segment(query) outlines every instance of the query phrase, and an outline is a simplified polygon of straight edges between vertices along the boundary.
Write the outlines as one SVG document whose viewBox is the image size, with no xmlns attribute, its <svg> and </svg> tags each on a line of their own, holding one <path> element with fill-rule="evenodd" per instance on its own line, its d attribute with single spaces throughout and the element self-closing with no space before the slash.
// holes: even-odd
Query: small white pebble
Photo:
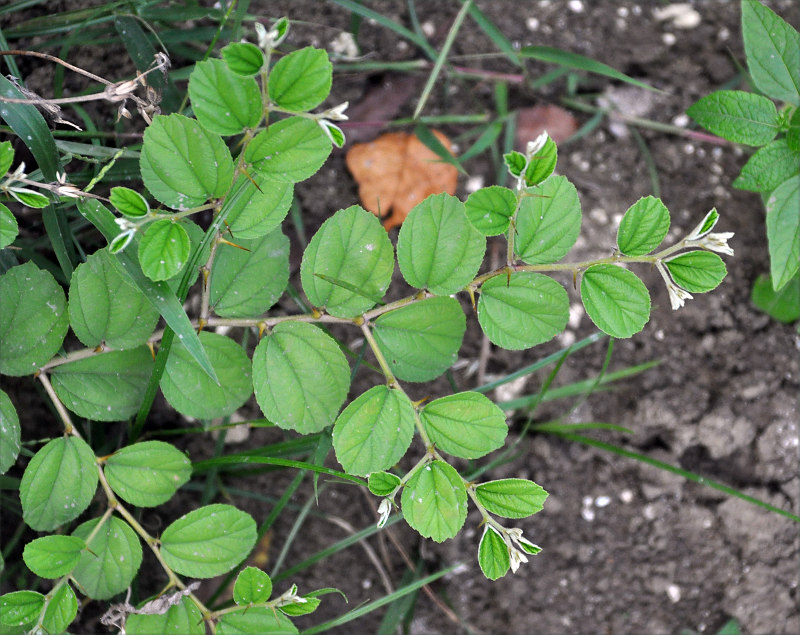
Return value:
<svg viewBox="0 0 800 635">
<path fill-rule="evenodd" d="M 662 40 L 665 45 L 669 46 L 673 46 L 676 42 L 677 38 L 674 34 L 667 32 L 662 35 Z"/>
<path fill-rule="evenodd" d="M 673 125 L 680 127 L 686 127 L 689 122 L 689 116 L 684 113 L 682 113 L 674 117 L 672 121 Z"/>
<path fill-rule="evenodd" d="M 435 28 L 434 24 L 430 21 L 425 21 L 427 22 L 422 23 L 420 28 L 425 36 L 429 38 L 433 36 L 435 32 Z"/>
<path fill-rule="evenodd" d="M 681 590 L 679 586 L 674 584 L 671 584 L 666 587 L 666 592 L 668 596 L 673 603 L 677 603 L 681 598 Z"/>
<path fill-rule="evenodd" d="M 579 0 L 569 0 L 568 7 L 572 12 L 577 13 L 582 13 L 584 9 L 583 3 Z"/>
<path fill-rule="evenodd" d="M 465 184 L 465 188 L 468 193 L 472 193 L 480 189 L 484 186 L 484 179 L 483 175 L 475 175 L 477 176 L 470 177 Z"/>
<path fill-rule="evenodd" d="M 526 26 L 529 30 L 534 32 L 538 30 L 540 24 L 538 19 L 534 17 L 530 17 L 526 19 Z"/>
<path fill-rule="evenodd" d="M 608 506 L 611 501 L 611 497 L 604 495 L 600 495 L 595 500 L 595 504 L 598 508 L 602 508 Z"/>
<path fill-rule="evenodd" d="M 634 495 L 632 491 L 627 489 L 620 492 L 619 497 L 621 502 L 625 504 L 629 504 L 633 501 Z"/>
</svg>

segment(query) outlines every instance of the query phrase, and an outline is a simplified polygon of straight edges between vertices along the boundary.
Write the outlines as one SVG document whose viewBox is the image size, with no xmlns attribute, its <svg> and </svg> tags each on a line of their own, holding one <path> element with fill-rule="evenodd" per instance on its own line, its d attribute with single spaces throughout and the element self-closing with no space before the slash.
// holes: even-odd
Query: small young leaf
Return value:
<svg viewBox="0 0 800 635">
<path fill-rule="evenodd" d="M 437 399 L 426 405 L 420 413 L 420 418 L 431 440 L 439 450 L 458 457 L 470 459 L 478 458 L 501 447 L 508 433 L 504 412 L 488 398 L 478 392 L 463 392 Z"/>
<path fill-rule="evenodd" d="M 266 602 L 269 598 L 272 592 L 272 582 L 268 574 L 256 567 L 248 566 L 240 572 L 236 579 L 233 590 L 233 598 L 235 603 L 241 605 Z"/>
<path fill-rule="evenodd" d="M 714 92 L 702 98 L 687 110 L 687 114 L 709 131 L 733 142 L 754 146 L 764 145 L 773 140 L 779 129 L 779 116 L 774 103 L 766 97 L 742 91 L 723 90 Z"/>
<path fill-rule="evenodd" d="M 161 550 L 166 564 L 178 574 L 198 578 L 210 578 L 227 572 L 243 560 L 255 544 L 256 538 L 256 523 L 250 515 L 230 505 L 212 504 L 192 511 L 170 524 L 164 531 L 161 537 Z"/>
<path fill-rule="evenodd" d="M 796 274 L 779 292 L 774 291 L 771 279 L 767 276 L 760 276 L 754 284 L 750 300 L 761 310 L 780 322 L 790 323 L 800 319 L 800 275 Z M 3 450 L 0 446 L 0 455 Z M 0 461 L 0 468 L 3 462 Z"/>
<path fill-rule="evenodd" d="M 642 330 L 649 318 L 650 308 L 650 298 L 646 285 L 633 273 L 616 265 L 606 264 L 598 264 L 590 267 L 584 272 L 580 287 L 582 301 L 589 317 L 603 331 L 613 337 L 626 338 Z"/>
<path fill-rule="evenodd" d="M 510 174 L 515 177 L 520 177 L 527 164 L 527 160 L 524 154 L 516 151 L 511 152 L 503 155 L 504 162 Z"/>
<path fill-rule="evenodd" d="M 458 301 L 450 297 L 433 297 L 384 313 L 374 321 L 374 336 L 392 371 L 399 379 L 418 382 L 427 381 L 439 376 L 455 363 L 466 328 L 466 318 Z"/>
<path fill-rule="evenodd" d="M 0 203 L 0 249 L 2 249 L 14 242 L 18 234 L 18 225 L 16 219 L 10 210 L 4 205 Z"/>
<path fill-rule="evenodd" d="M 97 421 L 123 421 L 133 416 L 137 411 L 144 396 L 153 365 L 153 360 L 148 347 L 141 347 L 124 351 L 114 351 L 60 365 L 54 368 L 51 376 L 54 390 L 66 407 L 80 416 Z"/>
<path fill-rule="evenodd" d="M 709 291 L 717 287 L 722 281 L 727 273 L 725 265 L 719 255 L 706 251 L 692 251 L 663 260 L 676 284 L 692 293 L 701 293 Z"/>
<path fill-rule="evenodd" d="M 528 161 L 524 175 L 524 179 L 527 186 L 534 186 L 539 184 L 549 177 L 554 171 L 557 161 L 557 147 L 554 141 L 548 135 L 543 147 L 534 154 Z"/>
<path fill-rule="evenodd" d="M 109 199 L 114 208 L 124 215 L 133 218 L 138 218 L 146 215 L 150 212 L 150 208 L 146 199 L 138 192 L 126 187 L 117 186 L 112 188 Z"/>
<path fill-rule="evenodd" d="M 668 210 L 661 200 L 652 196 L 648 196 L 640 199 L 626 211 L 619 226 L 617 236 L 617 245 L 621 253 L 630 256 L 641 256 L 649 253 L 659 246 L 667 234 L 670 224 L 670 216 Z"/>
<path fill-rule="evenodd" d="M 106 461 L 104 472 L 109 485 L 123 500 L 140 507 L 153 507 L 168 501 L 180 487 L 190 480 L 192 470 L 191 463 L 185 454 L 168 443 L 160 441 L 145 441 L 124 447 L 110 456 Z"/>
<path fill-rule="evenodd" d="M 397 475 L 382 471 L 378 471 L 369 475 L 368 486 L 370 492 L 379 497 L 387 496 L 394 492 L 401 483 L 401 479 Z"/>
<path fill-rule="evenodd" d="M 476 487 L 475 492 L 476 497 L 489 512 L 505 518 L 524 518 L 541 511 L 548 493 L 536 483 L 524 479 L 510 478 L 482 483 Z"/>
<path fill-rule="evenodd" d="M 512 273 L 508 279 L 503 275 L 495 276 L 482 285 L 478 309 L 478 319 L 482 329 L 493 343 L 504 348 L 514 350 L 526 349 L 549 340 L 565 328 L 569 314 L 569 301 L 566 291 L 559 283 L 542 274 L 527 272 Z"/>
<path fill-rule="evenodd" d="M 253 382 L 257 401 L 266 417 L 282 428 L 296 430 L 302 434 L 316 433 L 332 423 L 346 398 L 350 383 L 350 368 L 344 355 L 334 340 L 315 325 L 298 322 L 285 322 L 277 325 L 268 336 L 260 341 L 253 355 Z"/>
<path fill-rule="evenodd" d="M 486 577 L 491 580 L 496 580 L 504 576 L 508 571 L 510 567 L 510 559 L 509 550 L 503 538 L 497 531 L 487 524 L 480 541 L 478 553 L 478 559 L 481 570 Z"/>
<path fill-rule="evenodd" d="M 271 124 L 268 129 L 257 134 L 245 150 L 245 159 L 256 172 L 278 181 L 293 183 L 305 180 L 317 172 L 327 159 L 332 149 L 332 143 L 314 120 L 295 116 Z"/>
<path fill-rule="evenodd" d="M 0 474 L 4 474 L 15 462 L 21 448 L 21 430 L 18 416 L 13 404 L 8 396 L 4 391 L 0 390 Z"/>
<path fill-rule="evenodd" d="M 138 255 L 142 270 L 149 279 L 156 281 L 170 279 L 179 273 L 188 259 L 190 254 L 191 242 L 187 232 L 181 224 L 168 219 L 162 219 L 151 224 L 145 232 L 139 243 Z"/>
<path fill-rule="evenodd" d="M 776 292 L 784 287 L 795 275 L 800 267 L 800 176 L 795 176 L 784 182 L 773 191 L 766 202 L 767 216 L 767 232 L 773 285 Z"/>
<path fill-rule="evenodd" d="M 445 462 L 436 460 L 417 470 L 404 487 L 401 499 L 402 511 L 407 523 L 424 537 L 432 538 L 437 543 L 456 536 L 465 522 L 467 513 L 467 494 L 463 480 L 456 470 Z"/>
<path fill-rule="evenodd" d="M 46 207 L 50 204 L 50 200 L 47 196 L 27 188 L 15 187 L 9 190 L 9 194 L 22 204 L 35 209 L 41 209 Z"/>
<path fill-rule="evenodd" d="M 142 559 L 142 548 L 137 533 L 123 520 L 112 515 L 94 535 L 86 550 L 81 552 L 79 562 L 72 572 L 72 576 L 83 591 L 93 599 L 108 599 L 128 588 L 139 569 Z M 100 519 L 93 519 L 81 524 L 73 531 L 72 535 L 84 540 L 90 536 Z"/>
<path fill-rule="evenodd" d="M 217 635 L 297 635 L 298 630 L 290 620 L 282 612 L 265 607 L 253 607 L 246 610 L 224 614 L 220 619 L 217 628 Z"/>
<path fill-rule="evenodd" d="M 223 60 L 213 58 L 197 63 L 190 76 L 188 89 L 194 114 L 207 130 L 223 135 L 237 135 L 246 128 L 257 127 L 263 116 L 263 112 L 260 89 L 255 79 L 235 74 Z"/>
<path fill-rule="evenodd" d="M 227 45 L 221 50 L 222 57 L 229 69 L 238 75 L 251 77 L 257 74 L 261 69 L 264 63 L 264 57 L 262 52 L 256 45 L 246 42 L 234 42 Z"/>
<path fill-rule="evenodd" d="M 14 157 L 14 150 L 10 141 L 0 142 L 0 177 L 5 176 L 13 163 Z"/>
<path fill-rule="evenodd" d="M 226 196 L 220 214 L 226 214 L 226 224 L 232 235 L 234 243 L 244 239 L 258 238 L 271 232 L 281 224 L 290 209 L 293 196 L 293 186 L 291 182 L 277 181 L 269 176 L 257 172 L 251 175 L 253 182 L 244 175 L 239 176 L 230 193 Z"/>
<path fill-rule="evenodd" d="M 332 83 L 332 65 L 325 50 L 311 47 L 306 47 L 286 55 L 277 62 L 270 72 L 268 83 L 268 92 L 270 100 L 283 109 L 296 112 L 307 111 L 319 105 L 329 94 Z"/>
<path fill-rule="evenodd" d="M 301 283 L 308 298 L 315 306 L 326 309 L 330 314 L 339 317 L 354 317 L 371 308 L 383 295 L 390 283 L 394 266 L 394 258 L 392 244 L 377 217 L 358 206 L 354 205 L 336 213 L 324 223 L 312 238 L 303 255 L 301 266 Z M 360 294 L 321 278 L 319 274 L 344 282 L 361 291 Z"/>
<path fill-rule="evenodd" d="M 513 215 L 516 208 L 516 197 L 510 189 L 498 186 L 482 188 L 470 194 L 465 203 L 466 214 L 473 227 L 486 236 L 502 235 L 509 227 L 510 219 Z"/>
<path fill-rule="evenodd" d="M 403 223 L 398 234 L 397 253 L 398 262 L 404 278 L 412 287 L 425 288 L 437 295 L 450 295 L 464 288 L 475 276 L 482 262 L 486 246 L 484 236 L 473 227 L 467 219 L 464 204 L 453 196 L 444 193 L 430 196 L 413 208 Z"/>
<path fill-rule="evenodd" d="M 218 135 L 207 130 L 198 122 L 178 114 L 172 114 L 167 116 L 159 115 L 155 116 L 151 125 L 145 130 L 140 160 L 142 178 L 146 187 L 156 199 L 169 207 L 182 210 L 201 205 L 211 198 L 221 197 L 229 190 L 233 177 L 233 162 L 228 148 Z"/>
<path fill-rule="evenodd" d="M 740 174 L 734 181 L 732 185 L 739 189 L 757 192 L 769 193 L 785 181 L 800 172 L 800 153 L 790 148 L 787 139 L 782 138 L 774 141 L 765 146 L 752 155 L 742 169 Z"/>
<path fill-rule="evenodd" d="M 581 220 L 581 209 L 577 191 L 573 184 L 564 176 L 552 176 L 535 188 L 526 189 L 527 196 L 521 200 L 517 214 L 515 250 L 522 260 L 529 264 L 553 263 L 564 257 L 575 243 L 580 232 Z"/>
<path fill-rule="evenodd" d="M 68 319 L 66 298 L 62 289 L 50 273 L 39 269 L 33 262 L 29 261 L 10 269 L 0 277 L 0 306 L 5 307 L 0 312 L 0 373 L 13 376 L 32 374 L 42 365 L 51 359 L 61 346 L 68 328 Z"/>
<path fill-rule="evenodd" d="M 88 444 L 79 437 L 70 436 L 53 439 L 38 451 L 28 463 L 20 483 L 20 498 L 25 522 L 33 529 L 40 531 L 50 531 L 80 515 L 88 506 L 94 495 L 99 479 L 94 454 Z"/>
<path fill-rule="evenodd" d="M 211 419 L 230 415 L 246 402 L 253 391 L 250 368 L 250 362 L 241 346 L 228 337 L 210 332 L 200 332 L 199 337 L 219 381 L 215 382 L 199 365 L 180 342 L 176 341 L 172 348 L 160 384 L 165 398 L 181 414 L 200 419 Z"/>
<path fill-rule="evenodd" d="M 337 458 L 348 473 L 356 475 L 367 475 L 376 471 L 385 470 L 395 464 L 405 453 L 411 442 L 414 430 L 414 409 L 408 398 L 401 392 L 391 389 L 383 384 L 370 389 L 351 402 L 342 412 L 336 420 L 333 431 L 333 443 Z"/>
<path fill-rule="evenodd" d="M 279 610 L 286 615 L 291 616 L 299 616 L 309 614 L 315 611 L 321 603 L 319 598 L 304 596 L 304 602 L 296 602 L 279 607 Z"/>
<path fill-rule="evenodd" d="M 236 243 L 241 249 L 222 244 L 218 246 L 216 256 L 212 266 L 209 297 L 211 307 L 216 314 L 223 317 L 255 317 L 261 315 L 274 305 L 284 292 L 289 276 L 289 239 L 277 228 L 272 232 L 256 239 L 237 239 Z"/>
<path fill-rule="evenodd" d="M 168 608 L 165 613 L 143 614 L 132 614 L 128 616 L 125 625 L 125 635 L 205 635 L 206 629 L 202 613 L 193 600 L 187 597 L 182 597 L 178 603 Z"/>
<path fill-rule="evenodd" d="M 0 597 L 0 625 L 9 627 L 18 626 L 27 626 L 32 624 L 39 615 L 44 604 L 44 596 L 37 592 L 26 590 L 8 593 Z"/>
<path fill-rule="evenodd" d="M 78 606 L 77 599 L 70 585 L 65 583 L 55 591 L 50 600 L 42 620 L 42 625 L 46 633 L 63 633 L 76 617 Z"/>
<path fill-rule="evenodd" d="M 318 119 L 318 123 L 323 131 L 335 147 L 342 148 L 345 144 L 346 138 L 341 128 L 326 119 Z"/>
<path fill-rule="evenodd" d="M 23 560 L 31 571 L 42 578 L 55 579 L 66 575 L 72 571 L 79 562 L 81 551 L 87 546 L 83 539 L 72 536 L 51 535 L 35 539 L 26 545 L 23 551 Z"/>
</svg>

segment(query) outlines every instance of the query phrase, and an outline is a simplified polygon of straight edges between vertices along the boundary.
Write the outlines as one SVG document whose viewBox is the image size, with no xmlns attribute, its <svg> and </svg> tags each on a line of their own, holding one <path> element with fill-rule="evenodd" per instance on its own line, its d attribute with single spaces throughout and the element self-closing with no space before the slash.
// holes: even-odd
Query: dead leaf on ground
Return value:
<svg viewBox="0 0 800 635">
<path fill-rule="evenodd" d="M 540 105 L 519 110 L 517 117 L 517 125 L 515 146 L 517 150 L 524 152 L 528 142 L 537 138 L 542 132 L 546 131 L 556 144 L 560 144 L 577 131 L 578 121 L 567 111 L 557 106 L 551 105 Z"/>
<path fill-rule="evenodd" d="M 413 207 L 430 195 L 445 192 L 451 195 L 455 193 L 458 171 L 454 166 L 443 162 L 413 134 L 402 132 L 387 133 L 368 143 L 356 144 L 347 152 L 346 159 L 347 165 L 359 185 L 359 194 L 364 207 L 383 219 L 384 226 L 387 231 L 401 224 Z M 452 151 L 451 141 L 439 131 L 433 130 L 434 134 L 447 149 Z"/>
<path fill-rule="evenodd" d="M 419 81 L 417 77 L 409 74 L 400 75 L 389 74 L 384 76 L 379 83 L 371 84 L 364 95 L 346 111 L 350 120 L 338 124 L 345 131 L 348 144 L 368 141 L 376 137 L 378 132 L 385 127 L 387 122 L 395 118 L 409 98 L 419 92 Z"/>
</svg>

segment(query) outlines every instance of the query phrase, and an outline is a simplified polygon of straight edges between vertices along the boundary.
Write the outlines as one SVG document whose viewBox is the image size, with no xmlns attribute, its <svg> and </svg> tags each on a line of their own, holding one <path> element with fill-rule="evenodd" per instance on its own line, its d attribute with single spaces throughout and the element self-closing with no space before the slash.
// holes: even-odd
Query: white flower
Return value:
<svg viewBox="0 0 800 635">
<path fill-rule="evenodd" d="M 690 293 L 675 283 L 667 272 L 665 267 L 661 261 L 657 261 L 657 268 L 662 277 L 663 278 L 667 288 L 672 309 L 676 310 L 680 308 L 684 305 L 686 299 L 692 299 L 693 297 Z"/>
<path fill-rule="evenodd" d="M 348 116 L 343 113 L 349 107 L 349 103 L 350 102 L 346 101 L 332 108 L 325 111 L 322 115 L 324 118 L 329 119 L 333 121 L 338 121 L 347 120 Z"/>
<path fill-rule="evenodd" d="M 687 246 L 696 246 L 720 253 L 733 256 L 735 251 L 728 245 L 728 240 L 734 236 L 734 232 L 722 232 L 720 233 L 710 233 L 697 240 L 687 241 Z"/>
<path fill-rule="evenodd" d="M 297 585 L 293 584 L 290 588 L 275 600 L 271 602 L 275 607 L 279 607 L 291 604 L 300 603 L 300 604 L 308 602 L 307 598 L 297 595 Z"/>
<path fill-rule="evenodd" d="M 386 523 L 391 512 L 392 507 L 390 499 L 384 498 L 379 505 L 378 512 L 380 516 L 379 520 L 377 524 L 377 528 L 382 528 Z"/>
<path fill-rule="evenodd" d="M 526 150 L 526 154 L 529 158 L 533 156 L 542 149 L 545 145 L 549 137 L 548 133 L 544 131 L 534 140 L 528 142 Z"/>
<path fill-rule="evenodd" d="M 79 198 L 83 193 L 80 189 L 73 185 L 67 183 L 66 178 L 66 173 L 56 173 L 58 185 L 52 190 L 59 195 L 71 198 Z"/>
<path fill-rule="evenodd" d="M 509 551 L 510 555 L 510 564 L 512 573 L 516 573 L 521 563 L 526 563 L 528 562 L 527 558 L 523 552 L 516 548 L 512 547 Z"/>
</svg>

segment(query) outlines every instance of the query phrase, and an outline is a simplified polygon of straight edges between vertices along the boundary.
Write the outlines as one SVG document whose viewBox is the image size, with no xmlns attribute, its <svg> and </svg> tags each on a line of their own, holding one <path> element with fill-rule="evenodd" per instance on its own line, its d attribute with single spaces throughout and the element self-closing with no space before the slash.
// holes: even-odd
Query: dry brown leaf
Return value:
<svg viewBox="0 0 800 635">
<path fill-rule="evenodd" d="M 541 105 L 519 110 L 517 118 L 516 139 L 515 148 L 524 152 L 528 142 L 535 139 L 546 130 L 555 143 L 559 144 L 575 133 L 578 127 L 578 122 L 569 112 L 557 106 L 551 105 Z"/>
<path fill-rule="evenodd" d="M 443 162 L 413 134 L 402 132 L 387 133 L 368 143 L 356 144 L 347 152 L 346 159 L 347 165 L 359 185 L 359 194 L 364 207 L 383 219 L 384 226 L 387 231 L 401 224 L 413 207 L 430 195 L 443 192 L 455 194 L 458 171 L 454 166 Z M 433 130 L 434 134 L 449 151 L 453 148 L 449 140 L 443 133 Z"/>
</svg>

